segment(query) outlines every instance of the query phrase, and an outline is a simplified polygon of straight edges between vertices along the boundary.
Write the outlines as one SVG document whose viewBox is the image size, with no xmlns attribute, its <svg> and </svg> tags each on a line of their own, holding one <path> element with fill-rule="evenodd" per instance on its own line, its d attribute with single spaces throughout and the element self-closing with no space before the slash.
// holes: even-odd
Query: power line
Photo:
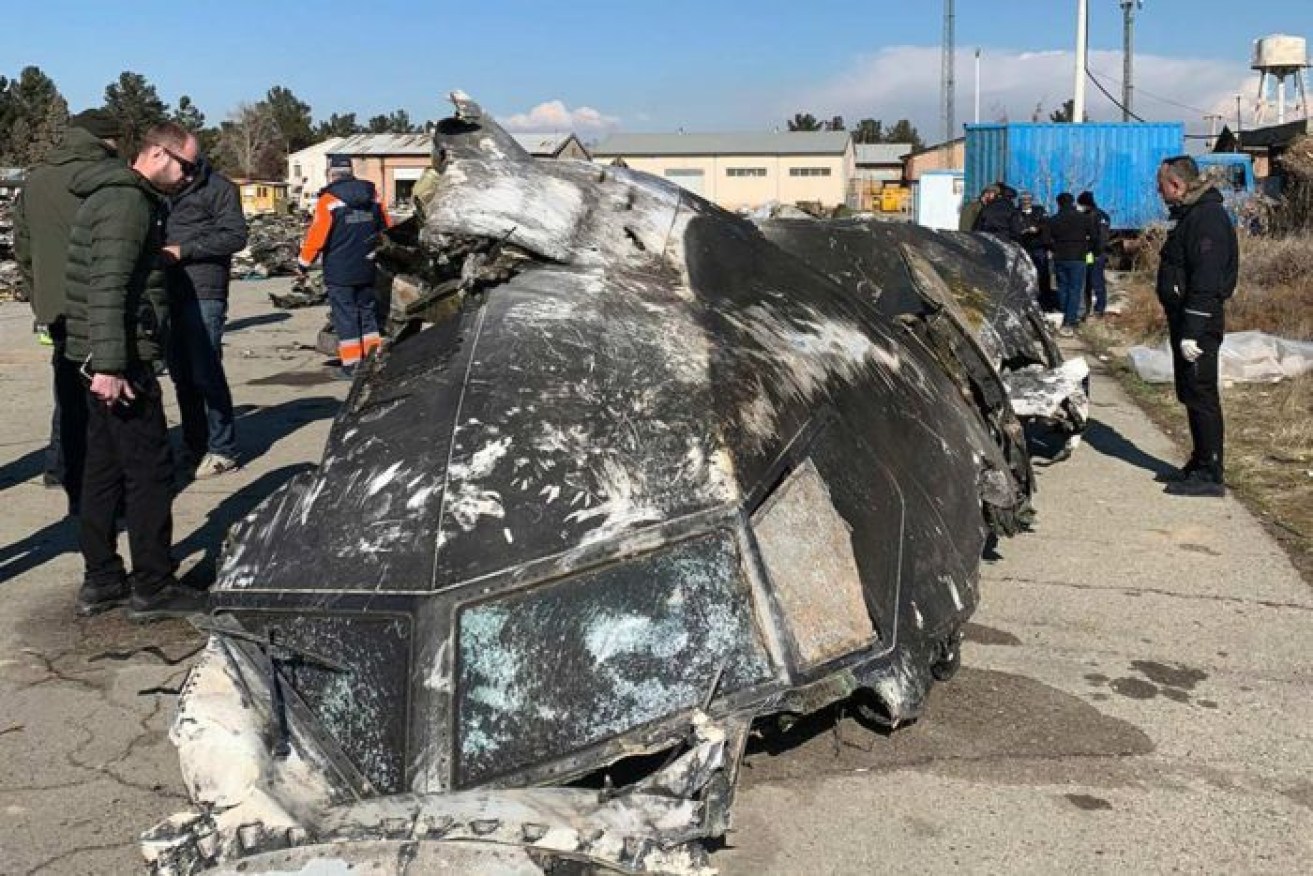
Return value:
<svg viewBox="0 0 1313 876">
<path fill-rule="evenodd" d="M 1162 96 L 1149 91 L 1140 86 L 1138 84 L 1135 88 L 1136 93 L 1145 95 L 1161 103 L 1167 104 L 1178 108 L 1185 109 L 1200 115 L 1206 115 L 1208 111 L 1195 106 L 1185 104 Z M 1117 78 L 1103 71 L 1093 71 L 1087 68 L 1087 73 L 1097 72 L 1102 76 L 1109 79 L 1114 82 L 1121 84 Z"/>
<path fill-rule="evenodd" d="M 1085 70 L 1086 75 L 1106 98 L 1122 111 L 1124 115 L 1134 119 L 1139 122 L 1144 122 L 1145 120 L 1133 112 L 1115 98 L 1108 91 L 1094 75 L 1092 71 L 1087 67 Z"/>
</svg>

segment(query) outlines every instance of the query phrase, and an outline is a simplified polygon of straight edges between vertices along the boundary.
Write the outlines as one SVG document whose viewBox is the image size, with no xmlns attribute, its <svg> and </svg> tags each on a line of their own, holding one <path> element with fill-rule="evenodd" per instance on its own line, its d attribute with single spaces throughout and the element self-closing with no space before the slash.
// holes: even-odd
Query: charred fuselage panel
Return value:
<svg viewBox="0 0 1313 876">
<path fill-rule="evenodd" d="M 337 651 L 343 668 L 273 673 L 299 712 L 292 744 L 319 737 L 347 786 L 363 797 L 402 790 L 419 795 L 558 783 L 630 755 L 679 747 L 699 719 L 737 728 L 766 711 L 813 709 L 864 688 L 876 694 L 895 723 L 918 714 L 936 663 L 950 654 L 978 598 L 978 562 L 989 531 L 1012 532 L 1028 504 L 1031 473 L 1014 419 L 987 376 L 935 346 L 944 340 L 925 326 L 940 311 L 888 314 L 765 237 L 755 226 L 652 176 L 577 162 L 536 162 L 463 99 L 459 114 L 437 126 L 434 173 L 419 204 L 419 245 L 435 252 L 452 243 L 470 258 L 504 246 L 518 253 L 513 277 L 462 286 L 460 304 L 438 323 L 411 330 L 363 369 L 330 434 L 322 464 L 274 495 L 234 531 L 212 599 L 213 612 L 272 650 Z M 703 835 L 723 829 L 723 795 L 702 770 Z M 349 690 L 388 674 L 386 696 Z"/>
</svg>

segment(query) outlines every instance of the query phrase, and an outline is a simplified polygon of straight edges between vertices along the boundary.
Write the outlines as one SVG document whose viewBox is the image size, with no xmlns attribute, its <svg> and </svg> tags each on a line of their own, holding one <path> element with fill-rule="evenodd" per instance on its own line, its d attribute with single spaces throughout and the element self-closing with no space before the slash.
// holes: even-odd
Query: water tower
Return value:
<svg viewBox="0 0 1313 876">
<path fill-rule="evenodd" d="M 1286 122 L 1285 89 L 1287 79 L 1293 79 L 1298 99 L 1298 111 L 1308 117 L 1307 90 L 1303 71 L 1309 66 L 1306 38 L 1277 34 L 1255 40 L 1251 68 L 1260 73 L 1260 78 L 1256 121 L 1261 124 L 1265 121 L 1272 104 L 1268 92 L 1275 90 L 1276 124 Z"/>
</svg>

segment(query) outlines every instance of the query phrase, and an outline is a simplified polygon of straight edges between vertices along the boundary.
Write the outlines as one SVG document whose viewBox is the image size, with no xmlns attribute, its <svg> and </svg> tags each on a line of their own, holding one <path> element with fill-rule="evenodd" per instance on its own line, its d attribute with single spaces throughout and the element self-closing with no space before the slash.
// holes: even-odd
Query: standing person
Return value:
<svg viewBox="0 0 1313 876">
<path fill-rule="evenodd" d="M 392 223 L 380 202 L 373 183 L 355 178 L 349 156 L 333 156 L 328 171 L 329 184 L 319 193 L 312 222 L 298 258 L 298 268 L 302 276 L 322 251 L 324 259 L 324 279 L 339 347 L 340 378 L 353 380 L 358 362 L 381 345 L 374 289 L 375 275 L 374 252 L 380 233 Z"/>
<path fill-rule="evenodd" d="M 168 328 L 168 306 L 160 262 L 164 193 L 178 190 L 196 171 L 197 139 L 177 124 L 165 123 L 149 128 L 131 168 L 115 162 L 96 162 L 74 176 L 69 189 L 83 200 L 71 226 L 67 264 L 67 355 L 89 380 L 87 446 L 80 518 L 80 544 L 86 568 L 77 606 L 78 614 L 91 615 L 129 601 L 128 618 L 138 621 L 193 613 L 204 608 L 206 595 L 177 584 L 171 554 L 173 465 L 156 366 L 161 361 Z M 117 550 L 116 514 L 123 504 L 133 566 L 130 579 Z"/>
<path fill-rule="evenodd" d="M 236 186 L 201 158 L 196 163 L 196 176 L 170 199 L 163 252 L 171 318 L 169 368 L 175 387 L 181 416 L 186 466 L 198 478 L 215 477 L 239 467 L 233 403 L 222 361 L 222 337 L 227 315 L 232 254 L 246 247 L 248 231 Z"/>
<path fill-rule="evenodd" d="M 1234 293 L 1238 274 L 1238 247 L 1236 233 L 1213 181 L 1201 177 L 1196 162 L 1187 155 L 1166 159 L 1158 169 L 1157 184 L 1162 199 L 1169 206 L 1172 222 L 1161 252 L 1156 289 L 1167 319 L 1171 341 L 1177 399 L 1186 407 L 1193 448 L 1189 459 L 1180 471 L 1167 476 L 1166 492 L 1174 495 L 1219 497 L 1224 495 L 1224 422 L 1218 387 L 1219 350 L 1224 334 L 1224 302 Z"/>
<path fill-rule="evenodd" d="M 47 466 L 47 480 L 57 480 L 66 490 L 69 514 L 77 516 L 81 495 L 87 423 L 85 387 L 78 373 L 78 366 L 66 357 L 66 266 L 70 228 L 82 199 L 68 189 L 74 175 L 102 161 L 117 165 L 116 141 L 123 134 L 120 121 L 106 110 L 91 109 L 71 117 L 65 137 L 43 163 L 36 165 L 29 173 L 14 215 L 15 251 L 23 284 L 27 290 L 37 323 L 46 326 L 53 348 L 52 365 L 55 404 Z"/>
<path fill-rule="evenodd" d="M 1057 196 L 1058 212 L 1048 221 L 1058 292 L 1059 304 L 1064 318 L 1059 333 L 1062 337 L 1071 337 L 1079 320 L 1079 312 L 1086 274 L 1086 257 L 1092 252 L 1093 232 L 1089 217 L 1077 210 L 1073 196 L 1067 191 Z"/>
<path fill-rule="evenodd" d="M 1043 206 L 1035 204 L 1031 192 L 1022 192 L 1020 196 L 1019 216 L 1021 227 L 1020 243 L 1034 264 L 1037 272 L 1038 284 L 1038 303 L 1041 309 L 1047 311 L 1054 311 L 1058 309 L 1055 295 L 1053 291 L 1049 259 L 1050 241 L 1047 212 Z"/>
<path fill-rule="evenodd" d="M 998 194 L 982 207 L 975 221 L 973 232 L 992 234 L 1004 240 L 1019 242 L 1022 230 L 1019 212 L 1014 200 L 1016 196 L 1016 190 L 1004 184 L 996 184 Z"/>
<path fill-rule="evenodd" d="M 1094 229 L 1093 251 L 1087 266 L 1085 289 L 1083 296 L 1086 313 L 1096 318 L 1104 317 L 1107 302 L 1106 267 L 1110 241 L 1110 216 L 1097 205 L 1092 192 L 1087 190 L 1080 193 L 1077 198 L 1078 208 L 1088 216 Z"/>
<path fill-rule="evenodd" d="M 965 232 L 974 231 L 979 215 L 983 209 L 998 196 L 999 190 L 996 185 L 992 184 L 985 187 L 977 199 L 964 206 L 960 214 L 959 230 Z"/>
</svg>

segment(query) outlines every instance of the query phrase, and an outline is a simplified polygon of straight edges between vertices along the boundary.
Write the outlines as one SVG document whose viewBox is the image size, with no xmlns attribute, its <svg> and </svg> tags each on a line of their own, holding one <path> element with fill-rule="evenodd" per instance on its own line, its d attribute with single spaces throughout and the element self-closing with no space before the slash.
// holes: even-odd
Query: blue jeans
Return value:
<svg viewBox="0 0 1313 876">
<path fill-rule="evenodd" d="M 171 345 L 169 365 L 181 414 L 184 445 L 191 457 L 198 459 L 207 452 L 233 459 L 237 457 L 236 432 L 232 398 L 222 363 L 222 336 L 228 308 L 227 300 L 189 298 L 171 301 Z"/>
<path fill-rule="evenodd" d="M 1087 267 L 1083 261 L 1055 261 L 1054 266 L 1057 283 L 1059 303 L 1063 316 L 1063 326 L 1074 326 L 1078 323 Z"/>
</svg>

